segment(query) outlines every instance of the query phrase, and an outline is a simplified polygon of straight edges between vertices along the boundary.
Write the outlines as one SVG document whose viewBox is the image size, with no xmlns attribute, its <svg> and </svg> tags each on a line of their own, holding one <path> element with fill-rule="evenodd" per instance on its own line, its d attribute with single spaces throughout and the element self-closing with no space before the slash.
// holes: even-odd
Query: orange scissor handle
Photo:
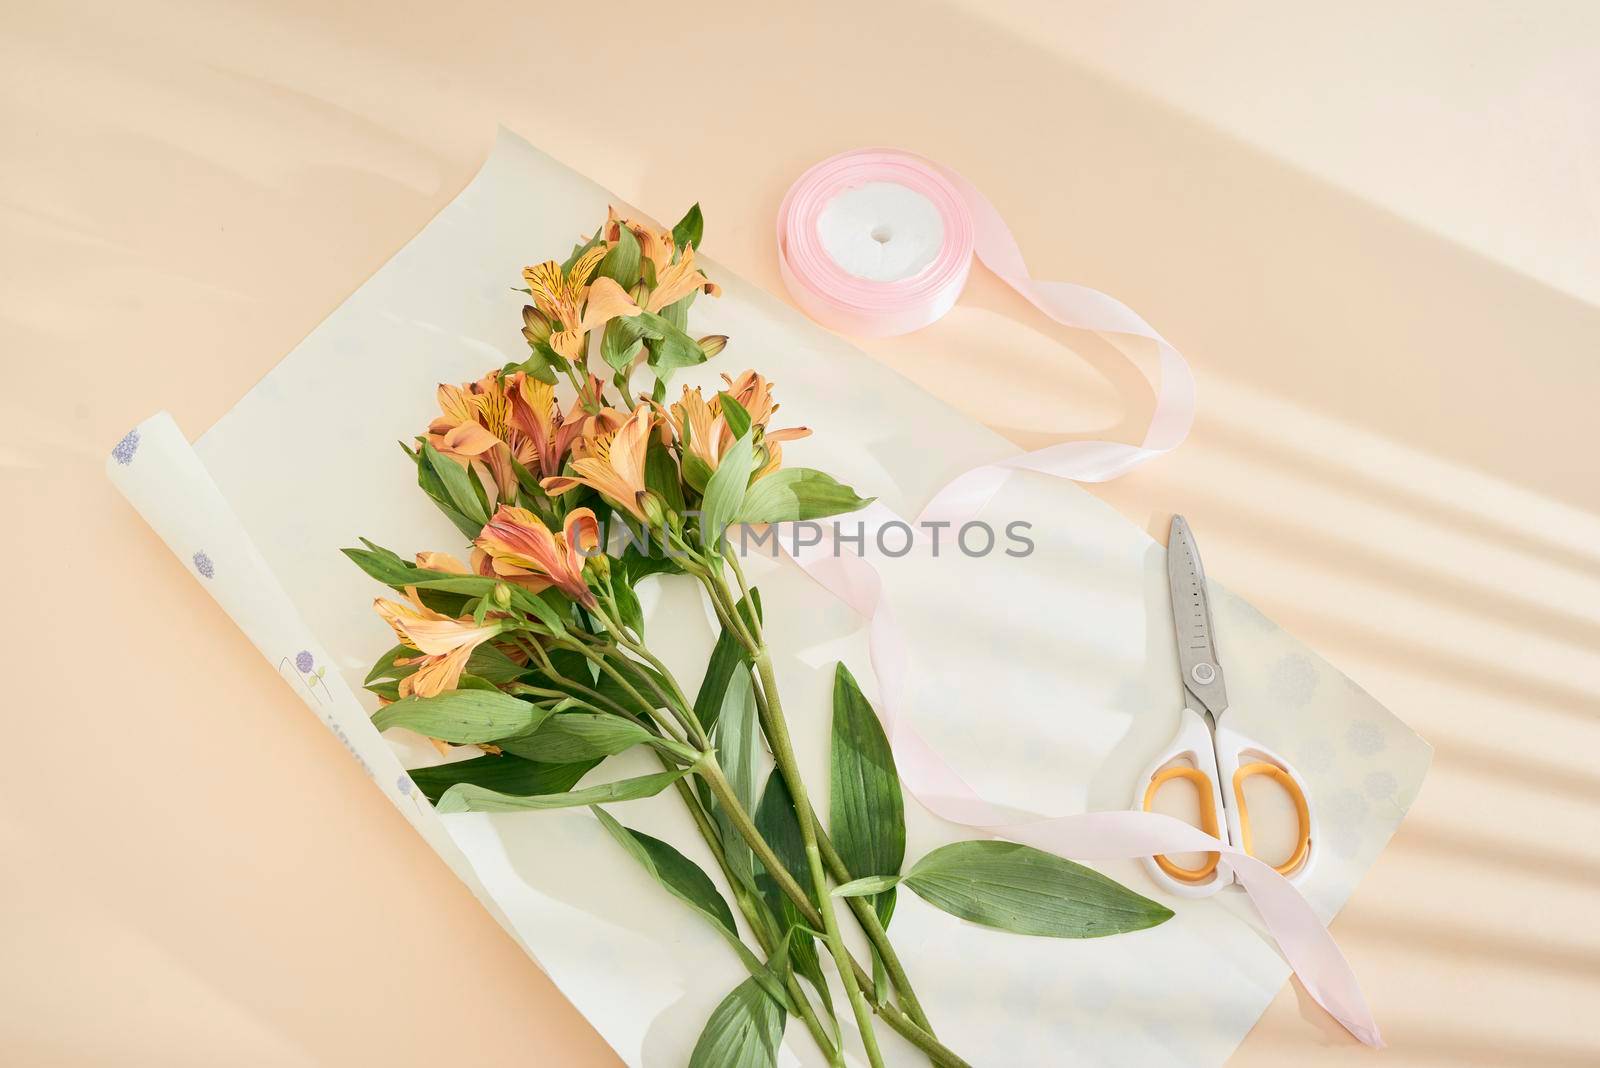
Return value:
<svg viewBox="0 0 1600 1068">
<path fill-rule="evenodd" d="M 1220 831 L 1212 781 L 1206 773 L 1197 768 L 1180 765 L 1174 765 L 1163 769 L 1151 777 L 1143 799 L 1143 807 L 1146 812 L 1152 811 L 1154 800 L 1160 789 L 1167 782 L 1181 778 L 1193 783 L 1199 799 L 1201 829 L 1216 838 Z M 1199 868 L 1184 868 L 1163 855 L 1154 855 L 1155 863 L 1171 878 L 1187 884 L 1201 883 L 1212 877 L 1220 860 L 1220 854 L 1214 851 L 1207 854 L 1207 861 Z"/>
<path fill-rule="evenodd" d="M 1310 851 L 1312 832 L 1309 804 L 1299 783 L 1284 767 L 1264 761 L 1257 761 L 1239 766 L 1232 776 L 1232 788 L 1236 804 L 1240 836 L 1239 846 L 1245 853 L 1254 855 L 1252 835 L 1244 786 L 1246 779 L 1260 775 L 1270 778 L 1289 794 L 1296 808 L 1298 827 L 1297 844 L 1290 857 L 1274 867 L 1279 874 L 1288 876 L 1304 863 Z"/>
</svg>

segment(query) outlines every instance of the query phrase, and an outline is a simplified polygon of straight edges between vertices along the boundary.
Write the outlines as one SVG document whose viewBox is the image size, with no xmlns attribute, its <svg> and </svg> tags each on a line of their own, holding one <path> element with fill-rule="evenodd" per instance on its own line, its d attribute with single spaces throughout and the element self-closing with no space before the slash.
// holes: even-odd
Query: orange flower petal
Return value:
<svg viewBox="0 0 1600 1068">
<path fill-rule="evenodd" d="M 418 552 L 416 556 L 416 562 L 419 567 L 429 570 L 459 574 L 470 574 L 466 567 L 453 555 L 441 552 Z"/>
<path fill-rule="evenodd" d="M 444 447 L 443 451 L 465 457 L 478 457 L 503 442 L 478 423 L 474 421 L 460 424 L 444 435 Z"/>
<path fill-rule="evenodd" d="M 641 310 L 616 281 L 608 277 L 599 277 L 590 287 L 588 297 L 579 329 L 586 332 L 602 327 L 613 318 L 638 315 Z"/>
<path fill-rule="evenodd" d="M 650 294 L 647 304 L 647 311 L 657 312 L 691 293 L 710 286 L 709 280 L 694 267 L 694 250 L 692 245 L 687 245 L 677 263 L 669 265 L 658 273 L 657 286 Z"/>
</svg>

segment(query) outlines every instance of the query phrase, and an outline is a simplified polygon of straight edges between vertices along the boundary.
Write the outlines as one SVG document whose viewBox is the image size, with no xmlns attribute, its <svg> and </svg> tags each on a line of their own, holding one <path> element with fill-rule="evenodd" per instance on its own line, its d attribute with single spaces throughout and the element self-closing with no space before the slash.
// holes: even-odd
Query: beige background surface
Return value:
<svg viewBox="0 0 1600 1068">
<path fill-rule="evenodd" d="M 543 11 L 534 4 L 21 4 L 0 6 L 0 342 L 7 588 L 0 726 L 11 748 L 0 785 L 0 1061 L 17 1064 L 614 1064 L 606 1048 L 377 794 L 99 474 L 105 452 L 129 426 L 161 406 L 198 435 L 467 181 L 502 121 L 567 163 L 663 217 L 699 198 L 716 258 L 776 291 L 770 221 L 786 182 L 817 157 L 858 144 L 893 142 L 956 165 L 990 194 L 1019 231 L 1036 273 L 1092 283 L 1133 304 L 1193 359 L 1203 392 L 1200 423 L 1182 451 L 1096 492 L 1153 532 L 1182 510 L 1203 536 L 1209 570 L 1322 651 L 1436 745 L 1435 767 L 1411 818 L 1334 927 L 1380 1012 L 1392 1065 L 1593 1063 L 1600 964 L 1597 743 L 1600 739 L 1600 468 L 1592 432 L 1600 386 L 1598 20 L 1592 5 L 1358 4 L 1271 12 L 1255 5 L 815 4 L 783 12 L 724 2 Z M 1071 356 L 1021 301 L 981 275 L 949 320 L 867 351 L 1030 446 L 1068 434 L 1137 434 L 1151 399 L 1133 369 L 1098 351 Z M 1247 1040 L 1234 1063 L 1345 1063 L 1368 1057 L 1289 986 Z"/>
</svg>

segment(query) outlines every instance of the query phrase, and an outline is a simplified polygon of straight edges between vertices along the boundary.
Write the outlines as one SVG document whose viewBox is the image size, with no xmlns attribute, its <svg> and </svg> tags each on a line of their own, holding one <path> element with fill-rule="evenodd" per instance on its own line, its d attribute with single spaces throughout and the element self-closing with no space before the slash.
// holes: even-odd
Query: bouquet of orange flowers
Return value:
<svg viewBox="0 0 1600 1068">
<path fill-rule="evenodd" d="M 396 594 L 374 604 L 398 640 L 365 680 L 383 704 L 373 719 L 378 729 L 405 728 L 427 736 L 455 759 L 410 774 L 440 811 L 589 808 L 625 851 L 726 940 L 750 973 L 710 1015 L 690 1064 L 736 1068 L 775 1064 L 787 1018 L 798 1017 L 832 1065 L 845 1063 L 836 983 L 870 1065 L 883 1064 L 874 1026 L 880 1020 L 941 1066 L 966 1063 L 942 1043 L 887 933 L 901 883 L 931 905 L 971 922 L 1031 936 L 1096 937 L 1158 925 L 1171 911 L 1086 868 L 1030 847 L 987 839 L 946 845 L 906 865 L 903 797 L 890 748 L 875 713 L 842 663 L 835 677 L 826 819 L 799 773 L 763 624 L 763 606 L 726 534 L 732 527 L 828 518 L 867 503 L 821 470 L 784 466 L 783 444 L 807 436 L 806 428 L 776 428 L 773 384 L 747 369 L 710 398 L 698 387 L 667 393 L 674 372 L 718 355 L 728 339 L 686 333 L 690 303 L 718 289 L 695 263 L 703 222 L 696 206 L 670 231 L 613 213 L 565 259 L 528 267 L 522 318 L 530 355 L 467 384 L 438 386 L 439 416 L 406 449 L 421 489 L 471 544 L 462 555 L 429 551 L 408 559 L 370 542 L 346 555 Z M 694 696 L 652 651 L 636 587 L 652 575 L 697 584 L 722 626 Z M 662 794 L 673 790 L 699 830 L 720 881 L 676 848 L 620 824 L 606 806 Z M 651 751 L 661 771 L 608 781 L 600 767 L 607 758 L 639 746 Z M 845 923 L 859 926 L 869 958 L 861 961 L 844 940 Z"/>
</svg>

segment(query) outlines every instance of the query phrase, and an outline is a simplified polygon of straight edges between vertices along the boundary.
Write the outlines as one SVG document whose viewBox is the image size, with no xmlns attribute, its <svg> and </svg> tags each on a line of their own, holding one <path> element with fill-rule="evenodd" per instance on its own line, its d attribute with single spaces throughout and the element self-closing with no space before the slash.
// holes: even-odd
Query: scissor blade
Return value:
<svg viewBox="0 0 1600 1068">
<path fill-rule="evenodd" d="M 1172 521 L 1168 546 L 1168 567 L 1173 615 L 1182 680 L 1188 692 L 1216 717 L 1228 707 L 1224 678 L 1217 655 L 1204 570 L 1191 530 L 1183 516 L 1175 515 Z"/>
</svg>

